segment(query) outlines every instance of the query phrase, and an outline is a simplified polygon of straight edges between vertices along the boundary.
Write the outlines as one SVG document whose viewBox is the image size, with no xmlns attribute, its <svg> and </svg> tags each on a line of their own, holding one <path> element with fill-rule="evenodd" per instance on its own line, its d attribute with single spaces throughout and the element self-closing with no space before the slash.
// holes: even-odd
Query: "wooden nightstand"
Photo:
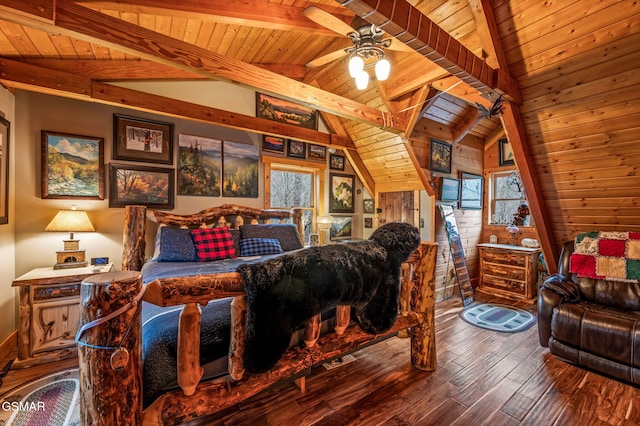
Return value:
<svg viewBox="0 0 640 426">
<path fill-rule="evenodd" d="M 542 251 L 538 248 L 529 248 L 511 245 L 493 244 L 478 244 L 480 255 L 480 285 L 478 290 L 491 294 L 516 299 L 524 299 L 533 303 L 537 295 L 537 263 L 538 255 Z"/>
<path fill-rule="evenodd" d="M 19 287 L 20 297 L 18 339 L 18 360 L 12 365 L 15 369 L 77 356 L 75 334 L 79 326 L 80 314 L 80 284 L 85 278 L 95 274 L 113 271 L 113 262 L 105 265 L 55 270 L 51 267 L 36 268 L 14 280 L 12 286 Z"/>
</svg>

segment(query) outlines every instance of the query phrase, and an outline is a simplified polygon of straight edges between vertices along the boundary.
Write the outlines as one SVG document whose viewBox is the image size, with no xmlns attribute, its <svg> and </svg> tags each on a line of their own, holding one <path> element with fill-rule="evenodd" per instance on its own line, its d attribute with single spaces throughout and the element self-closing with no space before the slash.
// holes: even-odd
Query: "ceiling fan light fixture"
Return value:
<svg viewBox="0 0 640 426">
<path fill-rule="evenodd" d="M 367 88 L 369 80 L 369 75 L 366 71 L 362 70 L 357 73 L 355 77 L 355 81 L 357 89 L 361 90 L 365 90 Z"/>
<path fill-rule="evenodd" d="M 359 72 L 362 72 L 364 68 L 364 61 L 360 56 L 356 55 L 352 55 L 349 60 L 348 66 L 350 75 L 352 78 L 356 78 Z"/>
<path fill-rule="evenodd" d="M 391 67 L 390 63 L 387 59 L 383 58 L 382 59 L 378 61 L 375 65 L 375 73 L 377 80 L 381 81 L 385 81 L 389 76 Z"/>
</svg>

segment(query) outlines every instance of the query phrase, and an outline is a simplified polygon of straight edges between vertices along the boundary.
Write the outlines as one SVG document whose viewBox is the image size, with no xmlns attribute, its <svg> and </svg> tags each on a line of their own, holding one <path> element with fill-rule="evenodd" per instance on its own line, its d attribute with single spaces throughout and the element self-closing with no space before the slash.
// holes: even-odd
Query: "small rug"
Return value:
<svg viewBox="0 0 640 426">
<path fill-rule="evenodd" d="M 4 394 L 0 395 L 0 425 L 13 426 L 80 426 L 79 393 L 80 384 L 78 369 L 70 369 L 39 378 L 18 386 Z"/>
<path fill-rule="evenodd" d="M 495 331 L 512 333 L 524 331 L 536 323 L 536 317 L 531 313 L 522 309 L 514 307 L 497 304 L 479 303 L 474 303 L 460 312 L 460 317 L 467 322 L 478 327 Z"/>
</svg>

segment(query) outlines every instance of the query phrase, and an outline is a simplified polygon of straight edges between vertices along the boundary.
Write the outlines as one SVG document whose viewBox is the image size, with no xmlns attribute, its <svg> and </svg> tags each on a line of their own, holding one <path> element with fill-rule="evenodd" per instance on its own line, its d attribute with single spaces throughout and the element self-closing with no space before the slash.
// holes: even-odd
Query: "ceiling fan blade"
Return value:
<svg viewBox="0 0 640 426">
<path fill-rule="evenodd" d="M 345 49 L 340 49 L 321 56 L 314 59 L 306 64 L 306 67 L 310 68 L 314 68 L 322 66 L 339 59 L 346 55 Z"/>
<path fill-rule="evenodd" d="M 337 18 L 331 14 L 315 6 L 308 6 L 303 12 L 304 15 L 311 20 L 320 25 L 341 35 L 345 36 L 349 33 L 354 32 L 354 29 L 348 24 Z"/>
</svg>

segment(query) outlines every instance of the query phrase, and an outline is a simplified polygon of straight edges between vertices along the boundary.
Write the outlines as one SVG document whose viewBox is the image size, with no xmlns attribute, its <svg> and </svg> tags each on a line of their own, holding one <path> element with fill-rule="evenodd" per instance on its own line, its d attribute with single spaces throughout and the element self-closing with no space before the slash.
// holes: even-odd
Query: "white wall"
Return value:
<svg viewBox="0 0 640 426">
<path fill-rule="evenodd" d="M 16 316 L 9 313 L 16 313 L 17 305 L 16 291 L 11 285 L 15 275 L 15 231 L 16 217 L 15 204 L 13 198 L 16 184 L 15 171 L 16 134 L 15 129 L 15 98 L 13 94 L 6 90 L 0 84 L 0 114 L 10 122 L 9 159 L 9 193 L 8 216 L 8 224 L 0 225 L 0 312 L 4 313 L 0 317 L 0 342 L 16 329 Z"/>
</svg>

